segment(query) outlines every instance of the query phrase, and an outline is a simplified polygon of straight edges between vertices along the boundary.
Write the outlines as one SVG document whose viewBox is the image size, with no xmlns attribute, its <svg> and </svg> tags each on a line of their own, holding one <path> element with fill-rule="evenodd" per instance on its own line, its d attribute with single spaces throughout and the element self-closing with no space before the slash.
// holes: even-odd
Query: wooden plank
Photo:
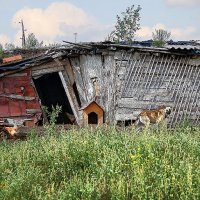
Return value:
<svg viewBox="0 0 200 200">
<path fill-rule="evenodd" d="M 61 81 L 67 96 L 71 107 L 77 123 L 79 125 L 81 124 L 80 119 L 79 113 L 78 110 L 78 104 L 75 97 L 70 90 L 69 86 L 66 82 L 64 77 L 63 72 L 60 71 L 59 74 Z"/>
<path fill-rule="evenodd" d="M 190 58 L 189 61 L 189 65 L 198 66 L 200 65 L 200 58 L 196 57 L 192 58 Z"/>
<path fill-rule="evenodd" d="M 136 72 L 135 76 L 132 77 L 132 80 L 129 84 L 129 91 L 128 91 L 130 95 L 128 96 L 133 96 L 133 94 L 132 89 L 135 88 L 137 89 L 137 87 L 139 83 L 139 79 L 142 73 L 143 69 L 143 65 L 145 61 L 146 55 L 146 54 L 144 55 L 140 55 L 144 57 L 142 58 L 140 58 L 138 66 L 138 69 L 136 70 L 137 74 Z"/>
<path fill-rule="evenodd" d="M 32 69 L 32 71 L 39 71 L 44 69 L 45 71 L 45 69 L 54 68 L 58 67 L 58 65 L 54 60 L 43 64 L 33 66 Z M 62 71 L 64 69 L 63 67 Z"/>
<path fill-rule="evenodd" d="M 186 91 L 188 87 L 187 86 L 188 83 L 187 80 L 188 79 L 190 78 L 192 72 L 192 68 L 187 65 L 186 64 L 187 69 L 190 69 L 186 71 L 186 75 L 185 73 L 183 74 L 184 78 L 184 82 L 182 84 L 178 84 L 181 85 L 181 88 L 179 89 L 175 99 L 174 100 L 175 104 L 174 113 L 172 117 L 172 120 L 174 124 L 176 124 L 178 120 L 178 118 L 181 118 L 179 117 L 181 116 L 177 115 L 174 114 L 179 113 L 180 109 L 181 109 L 185 94 Z"/>
<path fill-rule="evenodd" d="M 125 86 L 121 87 L 122 88 L 123 88 L 122 96 L 126 96 L 126 94 L 127 88 L 129 83 L 130 85 L 130 80 L 132 77 L 132 73 L 134 72 L 135 74 L 135 67 L 137 63 L 137 60 L 134 60 L 132 57 L 129 67 L 127 67 L 127 70 L 125 74 L 124 73 L 125 79 L 123 80 L 125 80 L 123 85 Z M 133 58 L 133 54 L 130 54 L 130 59 L 132 55 Z"/>
<path fill-rule="evenodd" d="M 152 103 L 149 101 L 137 101 L 133 102 L 135 101 L 129 102 L 131 101 L 125 101 L 121 100 L 118 104 L 118 108 L 123 108 L 138 109 L 148 109 L 151 104 L 152 106 L 150 107 L 155 108 L 159 106 L 165 105 L 167 106 L 171 106 L 173 107 L 174 105 L 172 101 L 168 101 L 158 102 Z"/>
<path fill-rule="evenodd" d="M 172 78 L 171 83 L 168 88 L 169 90 L 173 90 L 172 89 L 174 85 L 174 83 L 176 87 L 176 82 L 177 78 L 180 73 L 180 68 L 183 63 L 182 62 L 183 58 L 181 56 L 178 62 L 176 62 L 175 68 L 174 66 L 175 70 L 173 75 L 175 76 L 173 77 Z"/>
<path fill-rule="evenodd" d="M 178 88 L 177 86 L 176 90 L 173 91 L 172 96 L 172 98 L 175 94 L 175 91 L 178 91 L 180 94 L 180 90 L 182 86 L 182 82 L 184 82 L 184 77 L 186 72 L 187 72 L 188 68 L 188 64 L 187 60 L 189 59 L 187 59 L 185 64 L 183 65 L 183 69 L 181 70 L 183 70 L 181 78 L 179 75 L 179 80 L 177 81 L 178 83 Z M 178 96 L 175 96 L 174 99 L 175 103 Z"/>
<path fill-rule="evenodd" d="M 178 61 L 180 64 L 180 59 L 183 57 L 179 56 L 178 56 L 176 60 L 173 62 L 169 71 L 168 78 L 169 76 L 169 79 L 167 83 L 166 89 L 169 89 L 170 87 L 173 83 L 172 84 L 173 76 L 175 76 L 175 72 L 177 69 L 176 68 Z"/>
<path fill-rule="evenodd" d="M 40 109 L 26 109 L 26 112 L 29 114 L 41 113 L 43 111 Z M 31 120 L 32 120 L 32 119 L 31 118 Z"/>
<path fill-rule="evenodd" d="M 157 57 L 153 55 L 152 54 L 151 59 L 149 63 L 148 68 L 146 74 L 148 71 L 148 77 L 147 75 L 146 83 L 144 87 L 144 88 L 148 89 L 146 88 L 150 88 L 149 85 L 149 79 L 151 78 L 150 74 L 152 73 L 153 68 L 156 58 Z"/>
<path fill-rule="evenodd" d="M 195 88 L 196 82 L 199 75 L 199 71 L 197 67 L 191 66 L 191 67 L 193 70 L 192 76 L 193 75 L 190 79 L 191 80 L 190 82 L 190 86 L 188 88 L 187 92 L 185 96 L 185 99 L 183 103 L 183 110 L 184 108 L 187 112 L 188 108 L 189 104 L 190 104 L 190 100 L 193 95 Z M 187 116 L 184 114 L 183 113 L 183 118 Z M 194 80 L 196 81 L 193 81 Z M 187 85 L 188 87 L 188 84 Z"/>
<path fill-rule="evenodd" d="M 78 92 L 79 92 L 81 103 L 83 105 L 87 103 L 88 102 L 88 98 L 86 94 L 86 90 L 85 85 L 83 80 L 82 71 L 80 66 L 83 66 L 80 63 L 80 59 L 76 58 L 70 58 L 70 61 L 74 75 L 75 80 Z"/>
<path fill-rule="evenodd" d="M 127 65 L 130 61 L 131 57 L 132 54 L 128 54 L 130 53 L 123 51 L 122 54 L 121 58 L 122 56 L 121 62 L 117 64 L 115 60 L 114 61 L 115 66 L 114 64 L 113 68 L 114 73 L 113 80 L 113 87 L 112 85 L 114 92 L 113 90 L 112 98 L 112 102 L 113 106 L 111 110 L 109 111 L 112 112 L 112 120 L 113 122 L 116 111 L 116 106 L 119 93 L 119 87 L 122 85 L 121 80 L 119 78 L 119 73 L 121 73 L 125 72 L 125 71 L 127 67 Z M 124 64 L 123 61 L 126 60 L 126 61 Z M 123 72 L 122 70 L 123 68 Z M 119 84 L 120 82 L 121 84 Z"/>
<path fill-rule="evenodd" d="M 102 84 L 102 88 L 103 88 L 102 92 L 104 95 L 104 100 L 103 104 L 105 108 L 106 121 L 108 122 L 112 122 L 114 119 L 115 108 L 116 102 L 114 96 L 116 93 L 116 87 L 115 89 L 113 82 L 114 84 L 116 66 L 115 65 L 115 61 L 112 56 L 106 56 L 105 59 L 105 69 L 104 69 L 106 74 L 103 78 L 104 82 Z"/>
<path fill-rule="evenodd" d="M 143 66 L 145 62 L 146 58 L 146 54 L 145 53 L 143 60 L 141 64 L 141 71 L 139 73 L 139 77 L 138 75 L 137 81 L 133 87 L 131 88 L 136 88 L 136 95 L 139 89 L 141 89 L 142 84 L 144 80 L 143 78 L 142 80 L 143 74 L 142 72 L 144 72 L 144 66 Z M 133 97 L 133 94 L 132 95 Z"/>
<path fill-rule="evenodd" d="M 159 57 L 157 57 L 157 60 L 155 65 L 154 66 L 154 70 L 152 67 L 152 74 L 148 76 L 150 77 L 149 84 L 147 89 L 152 88 L 155 80 L 155 76 L 157 69 L 157 65 L 158 67 L 160 60 L 159 62 Z M 161 59 L 163 59 L 164 55 L 163 55 Z"/>
<path fill-rule="evenodd" d="M 69 59 L 65 59 L 65 62 L 63 64 L 65 71 L 67 74 L 69 78 L 71 84 L 72 86 L 75 81 L 75 76 L 71 65 Z"/>
<path fill-rule="evenodd" d="M 116 121 L 121 120 L 119 121 L 130 120 L 136 120 L 137 118 L 137 117 L 141 111 L 141 109 L 139 110 L 124 108 L 118 108 L 116 113 L 115 115 L 115 119 Z"/>
<path fill-rule="evenodd" d="M 7 97 L 8 98 L 21 100 L 30 101 L 35 100 L 35 97 L 25 96 L 18 95 L 14 94 L 0 94 L 0 97 Z"/>
<path fill-rule="evenodd" d="M 163 74 L 160 75 L 160 80 L 158 86 L 158 88 L 162 87 L 165 80 L 169 73 L 169 67 L 172 62 L 173 64 L 173 61 L 174 57 L 170 56 L 168 60 L 168 55 L 166 55 L 167 59 L 166 57 L 167 61 L 167 65 L 165 62 L 165 65 L 163 67 Z"/>
<path fill-rule="evenodd" d="M 159 88 L 163 78 L 163 74 L 168 62 L 168 55 L 165 55 L 164 53 L 163 57 L 163 61 L 161 62 L 160 63 L 160 68 L 158 69 L 160 69 L 157 75 L 158 77 L 157 81 L 156 82 L 154 87 Z"/>
<path fill-rule="evenodd" d="M 194 105 L 191 105 L 194 99 L 195 99 L 195 95 L 198 91 L 198 86 L 197 82 L 198 83 L 200 79 L 199 74 L 200 76 L 200 68 L 196 66 L 195 68 L 196 68 L 194 75 L 196 75 L 195 78 L 195 82 L 194 80 L 193 87 L 191 89 L 191 93 L 187 96 L 189 97 L 188 100 L 186 100 L 188 104 L 187 104 L 185 109 L 187 110 L 185 111 L 190 111 L 190 107 Z"/>
<path fill-rule="evenodd" d="M 50 73 L 62 71 L 64 70 L 64 68 L 59 66 L 57 66 L 53 68 L 48 68 L 34 71 L 36 70 L 33 70 L 32 73 L 33 78 L 34 77 L 39 76 Z"/>
</svg>

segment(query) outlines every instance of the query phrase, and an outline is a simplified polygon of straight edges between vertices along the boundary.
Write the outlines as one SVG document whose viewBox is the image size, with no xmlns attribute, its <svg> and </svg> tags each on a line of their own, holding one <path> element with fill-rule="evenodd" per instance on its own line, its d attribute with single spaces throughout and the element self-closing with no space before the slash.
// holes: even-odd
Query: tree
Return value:
<svg viewBox="0 0 200 200">
<path fill-rule="evenodd" d="M 0 44 L 0 51 L 3 51 L 3 46 L 4 45 Z"/>
<path fill-rule="evenodd" d="M 155 32 L 152 33 L 153 42 L 153 46 L 159 47 L 163 47 L 169 39 L 171 35 L 171 33 L 165 30 L 161 29 L 155 29 Z"/>
<path fill-rule="evenodd" d="M 140 29 L 140 23 L 139 25 L 140 16 L 140 12 L 141 8 L 138 4 L 136 10 L 134 4 L 126 9 L 126 11 L 121 13 L 122 16 L 117 15 L 117 22 L 115 26 L 115 30 L 111 32 L 110 36 L 109 34 L 109 39 L 112 41 L 118 42 L 123 41 L 129 43 L 131 43 L 132 42 L 135 35 L 135 32 Z"/>
<path fill-rule="evenodd" d="M 34 33 L 30 33 L 27 38 L 26 41 L 25 47 L 28 48 L 32 48 L 37 47 L 35 48 L 42 47 L 43 46 L 43 42 L 39 42 L 37 38 L 35 37 Z"/>
<path fill-rule="evenodd" d="M 6 43 L 5 46 L 6 51 L 7 50 L 11 50 L 15 49 L 15 45 L 11 43 Z"/>
<path fill-rule="evenodd" d="M 0 43 L 0 58 L 2 58 L 4 54 L 3 47 L 2 43 L 1 45 Z"/>
</svg>

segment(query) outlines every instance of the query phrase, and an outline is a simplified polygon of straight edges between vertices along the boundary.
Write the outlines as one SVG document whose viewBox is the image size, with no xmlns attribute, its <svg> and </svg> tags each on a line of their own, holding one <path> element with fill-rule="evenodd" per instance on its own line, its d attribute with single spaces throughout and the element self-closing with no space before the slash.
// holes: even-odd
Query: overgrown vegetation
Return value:
<svg viewBox="0 0 200 200">
<path fill-rule="evenodd" d="M 32 48 L 38 48 L 43 46 L 43 41 L 41 42 L 39 42 L 35 35 L 33 34 L 35 33 L 32 33 L 28 34 L 28 35 L 26 39 L 25 48 L 29 49 Z"/>
<path fill-rule="evenodd" d="M 4 55 L 3 48 L 2 44 L 0 44 L 0 59 L 2 59 Z"/>
<path fill-rule="evenodd" d="M 121 16 L 117 15 L 117 21 L 115 26 L 115 30 L 110 33 L 110 35 L 108 35 L 108 40 L 110 40 L 118 43 L 121 42 L 125 42 L 131 44 L 135 35 L 135 32 L 140 29 L 140 23 L 139 25 L 140 17 L 140 13 L 141 7 L 138 5 L 136 9 L 134 5 L 132 5 L 126 9 L 126 11 L 121 13 Z"/>
<path fill-rule="evenodd" d="M 200 172 L 199 168 L 200 164 L 200 136 L 198 127 L 194 128 L 188 125 L 178 127 L 173 132 L 163 128 L 149 130 L 137 135 L 134 130 L 129 131 L 123 130 L 117 130 L 116 127 L 105 127 L 94 129 L 87 128 L 73 129 L 66 131 L 63 128 L 59 133 L 47 134 L 41 137 L 35 137 L 33 133 L 27 141 L 21 141 L 10 144 L 0 143 L 1 160 L 0 171 L 0 199 L 18 199 L 22 200 L 33 199 L 95 199 L 200 199 Z"/>
<path fill-rule="evenodd" d="M 163 47 L 170 38 L 171 34 L 171 33 L 166 30 L 160 29 L 157 30 L 156 28 L 155 32 L 152 33 L 153 42 L 153 46 L 158 47 Z"/>
<path fill-rule="evenodd" d="M 14 44 L 10 43 L 6 43 L 5 46 L 5 50 L 14 50 L 16 48 Z"/>
</svg>

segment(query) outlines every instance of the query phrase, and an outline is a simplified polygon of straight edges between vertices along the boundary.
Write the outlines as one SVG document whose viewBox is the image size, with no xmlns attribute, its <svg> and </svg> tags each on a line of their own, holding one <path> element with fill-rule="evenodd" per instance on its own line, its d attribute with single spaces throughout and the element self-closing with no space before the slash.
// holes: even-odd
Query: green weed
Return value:
<svg viewBox="0 0 200 200">
<path fill-rule="evenodd" d="M 60 134 L 52 134 L 52 129 L 50 130 L 51 134 L 47 134 L 41 137 L 31 137 L 26 141 L 21 141 L 10 144 L 2 143 L 0 145 L 1 158 L 0 171 L 0 199 L 10 200 L 11 199 L 21 200 L 34 199 L 40 200 L 51 199 L 118 199 L 165 199 L 200 199 L 200 134 L 198 126 L 195 128 L 187 127 L 179 127 L 172 132 L 164 128 L 162 129 L 145 131 L 139 134 L 135 134 L 134 131 L 117 130 L 116 127 L 103 127 L 95 129 L 86 128 L 76 129 L 72 129 L 68 131 L 62 130 Z"/>
</svg>

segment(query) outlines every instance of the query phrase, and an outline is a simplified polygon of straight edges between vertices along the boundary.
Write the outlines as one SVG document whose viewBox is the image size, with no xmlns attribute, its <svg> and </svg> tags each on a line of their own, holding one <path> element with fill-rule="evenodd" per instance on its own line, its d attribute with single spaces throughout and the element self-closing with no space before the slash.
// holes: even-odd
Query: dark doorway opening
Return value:
<svg viewBox="0 0 200 200">
<path fill-rule="evenodd" d="M 121 127 L 125 127 L 130 126 L 135 123 L 135 120 L 127 120 L 121 121 L 123 120 L 118 120 L 117 123 L 117 125 Z"/>
<path fill-rule="evenodd" d="M 47 107 L 50 112 L 52 111 L 52 106 L 54 106 L 58 105 L 62 107 L 62 110 L 57 119 L 57 123 L 60 124 L 71 124 L 73 123 L 71 119 L 68 117 L 66 113 L 70 114 L 70 115 L 74 116 L 68 99 L 63 86 L 60 78 L 58 73 L 49 73 L 51 74 L 46 74 L 38 78 L 33 80 L 37 91 L 39 96 L 41 100 L 42 105 Z"/>
<path fill-rule="evenodd" d="M 98 115 L 94 112 L 92 112 L 88 114 L 88 124 L 98 124 Z"/>
<path fill-rule="evenodd" d="M 74 82 L 73 87 L 74 92 L 78 103 L 79 107 L 81 107 L 81 102 L 78 90 L 76 84 L 76 82 Z"/>
</svg>

